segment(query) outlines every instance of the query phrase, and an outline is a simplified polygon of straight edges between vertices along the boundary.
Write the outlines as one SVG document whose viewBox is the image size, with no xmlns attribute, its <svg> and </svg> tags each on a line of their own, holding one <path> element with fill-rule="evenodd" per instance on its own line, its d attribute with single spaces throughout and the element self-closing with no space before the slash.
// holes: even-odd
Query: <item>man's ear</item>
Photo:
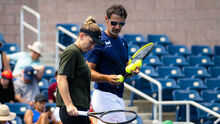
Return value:
<svg viewBox="0 0 220 124">
<path fill-rule="evenodd" d="M 108 18 L 109 17 L 105 16 L 105 22 L 108 23 Z"/>
</svg>

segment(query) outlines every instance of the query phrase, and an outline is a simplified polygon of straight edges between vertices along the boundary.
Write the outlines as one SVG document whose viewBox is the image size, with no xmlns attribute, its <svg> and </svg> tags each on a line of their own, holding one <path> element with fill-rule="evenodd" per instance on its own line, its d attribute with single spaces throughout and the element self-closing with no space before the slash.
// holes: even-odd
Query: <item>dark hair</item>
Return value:
<svg viewBox="0 0 220 124">
<path fill-rule="evenodd" d="M 14 91 L 14 85 L 12 80 L 7 78 L 3 76 L 1 77 L 4 78 L 8 80 L 9 80 L 8 88 L 6 89 Z M 0 87 L 3 88 L 3 87 L 0 82 Z"/>
<path fill-rule="evenodd" d="M 3 95 L 5 93 L 7 93 L 7 96 L 6 96 L 2 98 L 1 98 L 0 102 L 2 103 L 9 102 L 12 100 L 13 101 L 15 101 L 15 96 L 14 85 L 12 80 L 8 79 L 9 80 L 9 84 L 7 89 L 4 89 L 1 83 L 0 84 L 0 95 L 1 93 L 0 97 L 2 97 L 2 91 L 3 93 L 4 91 Z"/>
<path fill-rule="evenodd" d="M 115 14 L 119 16 L 124 17 L 125 20 L 127 17 L 127 13 L 124 7 L 125 6 L 123 6 L 120 4 L 114 4 L 106 10 L 106 14 L 109 20 L 111 18 L 112 14 Z"/>
</svg>

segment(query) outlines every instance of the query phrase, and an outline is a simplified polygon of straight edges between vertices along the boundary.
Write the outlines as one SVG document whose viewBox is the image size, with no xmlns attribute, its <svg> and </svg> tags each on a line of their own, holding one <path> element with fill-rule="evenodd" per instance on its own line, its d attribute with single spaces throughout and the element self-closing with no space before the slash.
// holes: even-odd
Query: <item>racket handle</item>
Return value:
<svg viewBox="0 0 220 124">
<path fill-rule="evenodd" d="M 88 116 L 88 112 L 86 111 L 78 111 L 78 114 L 82 116 Z"/>
</svg>

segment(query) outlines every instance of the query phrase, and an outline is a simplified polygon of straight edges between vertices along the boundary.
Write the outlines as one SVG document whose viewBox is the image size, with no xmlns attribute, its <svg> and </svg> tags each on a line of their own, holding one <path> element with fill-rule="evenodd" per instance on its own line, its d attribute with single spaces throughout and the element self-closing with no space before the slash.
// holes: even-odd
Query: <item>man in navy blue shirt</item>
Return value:
<svg viewBox="0 0 220 124">
<path fill-rule="evenodd" d="M 92 104 L 94 111 L 98 112 L 101 111 L 106 111 L 120 109 L 124 109 L 123 93 L 124 89 L 124 84 L 117 81 L 117 75 L 121 74 L 124 75 L 125 73 L 125 68 L 128 61 L 128 46 L 124 39 L 119 36 L 120 31 L 125 24 L 125 20 L 127 16 L 127 12 L 123 6 L 119 4 L 115 4 L 106 10 L 105 23 L 106 21 L 106 30 L 102 34 L 101 39 L 103 43 L 104 41 L 105 46 L 96 45 L 94 49 L 86 53 L 85 57 L 89 66 L 91 70 L 91 77 L 94 82 L 95 80 L 94 88 L 95 88 L 93 93 L 92 100 Z"/>
</svg>

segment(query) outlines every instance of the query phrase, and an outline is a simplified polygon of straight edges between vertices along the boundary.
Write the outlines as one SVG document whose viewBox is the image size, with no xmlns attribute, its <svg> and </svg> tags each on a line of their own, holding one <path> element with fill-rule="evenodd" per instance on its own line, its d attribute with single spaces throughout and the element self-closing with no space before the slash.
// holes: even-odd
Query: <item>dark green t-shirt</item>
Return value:
<svg viewBox="0 0 220 124">
<path fill-rule="evenodd" d="M 91 74 L 90 70 L 83 56 L 82 57 L 82 53 L 75 44 L 71 44 L 73 45 L 69 45 L 60 56 L 60 60 L 58 74 L 61 75 L 66 75 L 69 87 L 70 96 L 72 100 L 74 106 L 79 106 L 88 109 L 90 104 L 90 90 Z M 62 106 L 65 104 L 64 103 L 57 87 L 57 93 L 56 102 L 57 106 Z"/>
</svg>

